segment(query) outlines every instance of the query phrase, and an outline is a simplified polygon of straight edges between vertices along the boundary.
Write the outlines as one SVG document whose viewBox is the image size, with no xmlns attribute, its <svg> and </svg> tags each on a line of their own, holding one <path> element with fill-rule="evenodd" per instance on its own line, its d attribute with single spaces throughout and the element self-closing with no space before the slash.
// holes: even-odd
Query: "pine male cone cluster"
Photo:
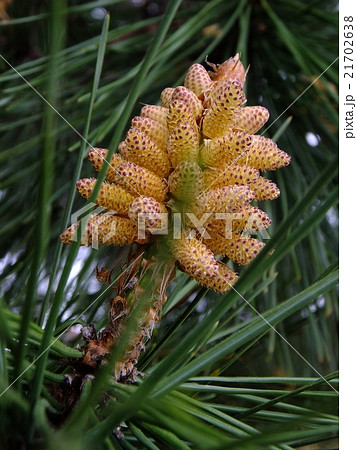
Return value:
<svg viewBox="0 0 357 450">
<path fill-rule="evenodd" d="M 86 225 L 81 244 L 92 245 L 94 235 L 100 245 L 125 245 L 135 243 L 145 244 L 160 239 L 166 239 L 179 268 L 202 285 L 221 293 L 227 292 L 237 279 L 237 273 L 217 259 L 217 255 L 226 256 L 239 265 L 249 264 L 265 244 L 250 235 L 266 228 L 272 223 L 267 214 L 250 203 L 254 201 L 273 200 L 280 195 L 279 189 L 273 182 L 262 176 L 260 172 L 279 169 L 289 164 L 290 156 L 283 151 L 270 139 L 256 134 L 269 118 L 269 111 L 261 106 L 244 106 L 246 98 L 243 90 L 246 72 L 237 54 L 209 72 L 200 64 L 193 64 L 188 71 L 183 86 L 164 89 L 161 94 L 161 106 L 147 105 L 142 108 L 139 116 L 133 118 L 125 139 L 111 159 L 106 178 L 101 187 L 96 203 L 109 211 L 91 217 Z M 88 156 L 97 172 L 101 169 L 108 151 L 101 148 L 91 148 Z M 84 198 L 89 198 L 96 182 L 95 177 L 77 181 L 77 189 Z M 68 244 L 75 238 L 78 224 L 73 224 L 61 234 L 61 241 Z M 140 232 L 144 223 L 144 234 Z"/>
</svg>

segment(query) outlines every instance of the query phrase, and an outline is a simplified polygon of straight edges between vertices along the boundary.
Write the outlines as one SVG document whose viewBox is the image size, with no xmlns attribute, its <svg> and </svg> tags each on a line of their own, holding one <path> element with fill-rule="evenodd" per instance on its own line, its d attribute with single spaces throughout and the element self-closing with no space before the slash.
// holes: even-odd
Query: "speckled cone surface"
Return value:
<svg viewBox="0 0 357 450">
<path fill-rule="evenodd" d="M 243 89 L 246 76 L 246 72 L 237 55 L 218 66 L 211 64 L 213 71 L 209 73 L 201 64 L 194 64 L 188 70 L 183 86 L 165 88 L 161 95 L 161 106 L 147 105 L 142 108 L 139 116 L 134 117 L 125 138 L 111 159 L 106 181 L 102 184 L 96 203 L 111 211 L 111 215 L 103 220 L 92 216 L 85 228 L 81 243 L 90 246 L 94 228 L 97 224 L 100 230 L 96 234 L 99 245 L 121 245 L 150 242 L 160 239 L 166 239 L 179 268 L 202 285 L 221 293 L 227 292 L 239 277 L 232 269 L 220 262 L 217 256 L 226 256 L 239 265 L 249 264 L 265 244 L 248 234 L 265 229 L 272 223 L 266 213 L 250 203 L 257 201 L 275 200 L 280 194 L 278 187 L 260 172 L 276 170 L 289 164 L 290 156 L 279 148 L 271 139 L 256 134 L 269 119 L 269 111 L 262 106 L 244 106 L 247 100 Z M 137 235 L 138 219 L 143 214 L 148 214 L 146 225 L 151 230 L 160 229 L 160 214 L 167 214 L 167 233 L 161 235 L 146 233 L 144 241 Z M 92 148 L 88 156 L 95 169 L 100 171 L 107 154 L 107 149 Z M 93 177 L 77 181 L 78 192 L 85 198 L 89 198 L 96 182 Z M 63 243 L 70 243 L 74 239 L 78 225 L 73 223 L 61 236 Z M 226 215 L 234 214 L 229 221 L 230 227 L 228 235 Z M 105 234 L 110 229 L 110 239 L 106 239 Z M 177 222 L 177 213 L 184 217 Z M 178 222 L 181 230 L 174 229 Z"/>
</svg>

